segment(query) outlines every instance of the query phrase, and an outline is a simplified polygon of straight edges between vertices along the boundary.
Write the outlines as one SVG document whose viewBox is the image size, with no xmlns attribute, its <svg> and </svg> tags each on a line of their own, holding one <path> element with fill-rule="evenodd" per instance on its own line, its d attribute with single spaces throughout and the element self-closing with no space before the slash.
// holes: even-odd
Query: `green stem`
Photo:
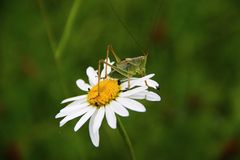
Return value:
<svg viewBox="0 0 240 160">
<path fill-rule="evenodd" d="M 136 160 L 136 157 L 135 156 L 133 147 L 129 137 L 124 126 L 119 117 L 117 118 L 118 124 L 117 122 L 118 126 L 118 129 L 124 141 L 127 146 L 132 160 Z"/>
<path fill-rule="evenodd" d="M 56 58 L 59 59 L 61 56 L 66 46 L 68 40 L 70 36 L 74 22 L 75 19 L 77 14 L 78 9 L 80 5 L 81 0 L 75 0 L 73 5 L 72 7 L 69 15 L 62 35 L 57 49 L 55 53 Z"/>
<path fill-rule="evenodd" d="M 60 79 L 60 83 L 63 89 L 65 97 L 67 94 L 68 96 L 68 92 L 64 82 L 64 78 L 63 78 L 61 65 L 60 61 L 60 57 L 63 52 L 65 48 L 70 35 L 75 18 L 76 17 L 77 11 L 80 5 L 80 1 L 82 0 L 75 0 L 75 2 L 74 2 L 69 15 L 62 35 L 59 43 L 57 47 L 56 43 L 57 44 L 55 39 L 52 33 L 47 12 L 44 4 L 43 0 L 38 0 L 38 4 L 41 11 L 41 13 L 43 17 L 47 33 L 47 34 L 54 57 L 58 75 L 59 75 Z"/>
<path fill-rule="evenodd" d="M 56 50 L 56 42 L 55 38 L 52 33 L 51 28 L 49 21 L 49 18 L 44 4 L 43 0 L 39 0 L 37 1 L 42 15 L 43 16 L 44 24 L 45 25 L 47 34 L 51 48 L 53 53 L 55 54 Z"/>
</svg>

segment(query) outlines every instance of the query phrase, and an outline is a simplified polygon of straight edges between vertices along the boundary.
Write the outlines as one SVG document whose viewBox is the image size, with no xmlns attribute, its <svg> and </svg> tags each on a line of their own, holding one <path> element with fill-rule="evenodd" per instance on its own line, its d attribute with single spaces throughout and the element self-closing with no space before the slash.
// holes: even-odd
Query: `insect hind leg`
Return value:
<svg viewBox="0 0 240 160">
<path fill-rule="evenodd" d="M 119 68 L 117 68 L 117 67 L 112 65 L 107 62 L 106 62 L 103 60 L 99 60 L 100 65 L 102 63 L 106 64 L 112 68 L 112 69 L 120 74 L 125 77 L 128 78 L 128 89 L 130 89 L 130 81 L 131 75 L 130 75 L 125 71 Z"/>
</svg>

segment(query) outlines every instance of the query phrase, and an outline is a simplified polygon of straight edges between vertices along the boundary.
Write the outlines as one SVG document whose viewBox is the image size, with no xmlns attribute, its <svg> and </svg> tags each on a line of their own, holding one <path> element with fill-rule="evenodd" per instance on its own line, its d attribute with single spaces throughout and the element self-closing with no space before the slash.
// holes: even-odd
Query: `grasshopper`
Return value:
<svg viewBox="0 0 240 160">
<path fill-rule="evenodd" d="M 105 76 L 104 78 L 107 78 L 108 74 L 107 73 L 107 66 L 109 66 L 114 70 L 108 75 L 112 75 L 117 72 L 118 74 L 119 75 L 124 77 L 128 79 L 128 88 L 130 88 L 130 78 L 134 76 L 138 76 L 143 77 L 145 74 L 146 76 L 146 65 L 148 54 L 144 54 L 146 55 L 130 58 L 126 58 L 123 60 L 120 59 L 115 52 L 112 46 L 108 44 L 107 48 L 106 61 L 102 60 L 99 60 L 98 67 L 98 85 L 102 77 L 100 77 L 101 64 L 105 64 L 106 65 Z M 116 61 L 115 65 L 112 65 L 108 63 L 109 52 L 110 53 L 112 53 Z M 146 82 L 145 80 L 146 85 L 148 86 Z"/>
</svg>

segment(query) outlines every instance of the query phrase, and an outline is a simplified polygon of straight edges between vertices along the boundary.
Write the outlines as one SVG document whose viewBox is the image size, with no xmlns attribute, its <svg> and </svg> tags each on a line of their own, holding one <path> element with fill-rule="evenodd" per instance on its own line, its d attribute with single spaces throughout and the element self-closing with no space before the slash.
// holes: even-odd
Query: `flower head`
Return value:
<svg viewBox="0 0 240 160">
<path fill-rule="evenodd" d="M 157 82 L 151 79 L 155 74 L 150 74 L 141 78 L 131 78 L 129 82 L 126 80 L 122 82 L 120 80 L 109 77 L 101 79 L 98 85 L 98 76 L 97 71 L 92 68 L 93 67 L 88 67 L 86 72 L 89 80 L 89 84 L 80 79 L 76 81 L 77 86 L 82 90 L 87 92 L 87 94 L 66 99 L 61 102 L 64 103 L 71 102 L 57 114 L 55 118 L 60 118 L 64 117 L 60 122 L 60 126 L 62 126 L 69 121 L 77 117 L 81 117 L 74 127 L 74 131 L 78 131 L 82 126 L 86 122 L 90 119 L 89 124 L 89 132 L 91 140 L 95 147 L 99 146 L 99 130 L 103 120 L 104 116 L 105 116 L 108 124 L 111 128 L 115 129 L 117 126 L 116 114 L 125 117 L 129 116 L 128 109 L 138 112 L 145 112 L 146 110 L 144 106 L 135 99 L 145 99 L 151 101 L 159 101 L 161 100 L 160 96 L 153 92 L 148 90 L 149 86 L 156 89 L 159 86 Z M 104 67 L 101 73 L 101 77 L 105 76 L 106 68 L 108 75 L 111 71 L 111 67 L 104 65 Z M 114 62 L 107 61 L 111 64 Z"/>
</svg>

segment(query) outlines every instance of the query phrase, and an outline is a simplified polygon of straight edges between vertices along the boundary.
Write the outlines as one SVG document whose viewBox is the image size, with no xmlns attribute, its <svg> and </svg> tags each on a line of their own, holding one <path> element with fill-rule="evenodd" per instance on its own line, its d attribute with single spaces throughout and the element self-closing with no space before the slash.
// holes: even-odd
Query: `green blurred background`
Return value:
<svg viewBox="0 0 240 160">
<path fill-rule="evenodd" d="M 27 159 L 76 159 L 81 160 L 104 159 L 129 159 L 128 151 L 122 140 L 118 130 L 109 129 L 104 119 L 100 132 L 100 148 L 95 148 L 90 141 L 87 124 L 77 132 L 72 131 L 77 119 L 75 119 L 59 129 L 59 119 L 53 118 L 64 105 L 59 104 L 65 98 L 82 94 L 76 86 L 75 81 L 80 78 L 87 80 L 85 71 L 88 66 L 97 67 L 97 60 L 105 57 L 107 44 L 112 44 L 121 58 L 143 55 L 139 47 L 114 13 L 114 8 L 119 16 L 141 46 L 149 52 L 147 72 L 156 74 L 155 78 L 160 84 L 161 102 L 149 102 L 143 101 L 147 108 L 147 113 L 130 112 L 130 116 L 122 119 L 132 141 L 138 160 L 225 160 L 240 159 L 240 53 L 240 0 L 201 0 L 197 1 L 183 0 L 140 0 L 123 1 L 112 0 L 113 9 L 108 0 L 90 1 L 81 1 L 71 30 L 57 68 L 53 47 L 59 43 L 74 0 L 39 0 L 7 1 L 1 0 L 0 5 L 1 24 L 0 30 L 0 159 L 12 159 L 16 160 Z M 52 39 L 50 44 L 48 36 Z"/>
</svg>

